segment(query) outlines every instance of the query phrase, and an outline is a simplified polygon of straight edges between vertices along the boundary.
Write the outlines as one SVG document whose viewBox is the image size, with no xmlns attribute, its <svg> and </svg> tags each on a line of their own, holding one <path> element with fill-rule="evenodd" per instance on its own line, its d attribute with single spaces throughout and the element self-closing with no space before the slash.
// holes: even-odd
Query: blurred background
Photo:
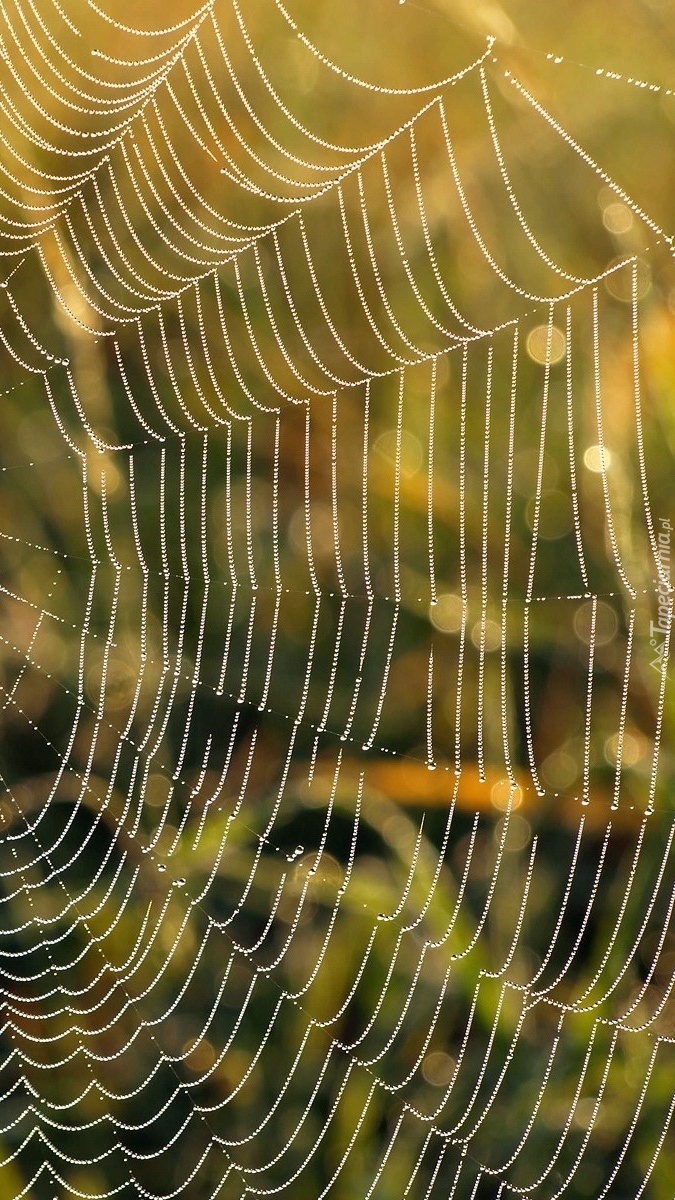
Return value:
<svg viewBox="0 0 675 1200">
<path fill-rule="evenodd" d="M 459 1197 L 673 1197 L 673 698 L 668 666 L 673 457 L 675 13 L 660 3 L 531 4 L 220 2 L 195 10 L 186 3 L 13 3 L 2 9 L 0 77 L 2 776 L 2 1196 L 122 1196 Z"/>
</svg>

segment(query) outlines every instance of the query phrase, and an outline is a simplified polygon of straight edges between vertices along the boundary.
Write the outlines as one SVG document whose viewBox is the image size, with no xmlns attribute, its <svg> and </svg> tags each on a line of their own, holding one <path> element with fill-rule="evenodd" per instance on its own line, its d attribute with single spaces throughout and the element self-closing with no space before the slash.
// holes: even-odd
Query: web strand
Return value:
<svg viewBox="0 0 675 1200">
<path fill-rule="evenodd" d="M 672 470 L 653 328 L 664 316 L 670 237 L 502 62 L 496 43 L 427 87 L 380 86 L 336 61 L 282 4 L 210 4 L 139 30 L 90 0 L 82 9 L 17 0 L 2 17 L 0 251 L 7 259 L 0 325 L 6 436 L 2 444 L 3 762 L 0 807 L 0 960 L 3 995 L 0 1191 L 8 1196 L 239 1197 L 259 1195 L 448 1197 L 571 1195 L 589 1170 L 595 1195 L 642 1194 L 655 1172 L 663 1184 L 672 1111 L 673 872 L 670 515 L 660 508 Z M 520 173 L 504 90 L 518 96 L 543 141 L 593 202 L 596 240 L 621 221 L 645 242 L 620 241 L 601 263 L 552 235 Z M 650 87 L 605 71 L 613 86 Z"/>
</svg>

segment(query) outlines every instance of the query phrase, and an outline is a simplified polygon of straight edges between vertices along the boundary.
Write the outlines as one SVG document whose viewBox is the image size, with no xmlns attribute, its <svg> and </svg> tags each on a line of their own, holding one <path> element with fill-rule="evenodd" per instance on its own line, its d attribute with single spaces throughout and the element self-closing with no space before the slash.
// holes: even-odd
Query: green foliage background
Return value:
<svg viewBox="0 0 675 1200">
<path fill-rule="evenodd" d="M 655 614 L 653 562 L 645 529 L 635 440 L 629 271 L 618 271 L 598 284 L 603 396 L 613 512 L 632 578 L 637 579 L 636 675 L 619 812 L 612 812 L 616 718 L 631 605 L 614 578 L 599 474 L 580 465 L 579 490 L 588 571 L 609 635 L 598 650 L 590 767 L 583 780 L 585 620 L 562 599 L 533 612 L 530 633 L 535 758 L 543 767 L 543 795 L 532 784 L 519 684 L 545 369 L 527 340 L 569 285 L 528 251 L 499 172 L 476 71 L 444 91 L 448 133 L 480 234 L 520 292 L 489 268 L 458 203 L 435 108 L 414 125 L 431 238 L 447 291 L 469 322 L 501 332 L 470 347 L 466 380 L 466 506 L 460 506 L 462 351 L 422 313 L 397 256 L 378 153 L 336 188 L 333 153 L 288 126 L 255 71 L 230 4 L 215 5 L 216 22 L 254 114 L 236 101 L 207 21 L 202 50 L 254 153 L 245 155 L 210 94 L 190 90 L 204 65 L 190 44 L 134 124 L 125 149 L 155 166 L 138 190 L 106 136 L 109 112 L 75 112 L 34 77 L 36 16 L 4 13 L 1 245 L 4 260 L 0 507 L 3 533 L 2 911 L 5 983 L 1 1196 L 170 1195 L 239 1197 L 245 1183 L 299 1197 L 401 1197 L 447 1196 L 461 1162 L 457 1196 L 496 1197 L 502 1170 L 515 1195 L 556 1196 L 579 1154 L 564 1195 L 616 1197 L 672 1197 L 672 1102 L 672 688 L 665 689 L 657 795 L 645 822 L 660 696 L 646 632 Z M 505 162 L 523 213 L 547 253 L 569 276 L 598 277 L 623 257 L 637 256 L 644 441 L 654 517 L 672 520 L 674 287 L 672 231 L 675 15 L 665 3 L 574 4 L 296 3 L 287 12 L 327 60 L 377 88 L 428 88 L 477 59 L 496 36 L 485 72 Z M 437 587 L 450 615 L 460 591 L 460 521 L 464 518 L 471 622 L 479 618 L 481 553 L 503 564 L 514 320 L 521 328 L 508 625 L 509 718 L 519 807 L 505 816 L 499 651 L 487 656 L 483 773 L 470 701 L 464 702 L 463 776 L 454 788 L 456 627 L 440 628 L 429 599 L 426 461 L 432 360 L 438 396 L 434 485 Z M 376 652 L 364 671 L 364 695 L 377 696 L 391 623 L 398 374 L 364 314 L 364 299 L 400 355 L 408 352 L 376 288 L 357 296 L 344 247 L 343 216 L 362 267 L 369 254 L 360 208 L 363 193 L 385 294 L 420 363 L 406 371 L 399 509 L 402 556 L 397 644 L 378 741 L 394 754 L 368 753 L 338 736 L 350 710 L 365 612 L 361 475 L 365 390 L 330 330 L 304 274 L 298 208 L 334 329 L 375 378 L 370 391 L 369 542 Z M 421 94 L 384 94 L 322 66 L 270 2 L 242 7 L 258 58 L 299 123 L 340 146 L 374 146 L 418 113 Z M 346 376 L 336 421 L 341 550 L 354 637 L 338 675 L 330 728 L 310 769 L 340 608 L 331 528 L 331 396 L 283 407 L 277 567 L 271 521 L 275 416 L 256 413 L 247 448 L 248 389 L 262 405 L 275 397 L 261 361 L 293 400 L 305 399 L 267 320 L 268 300 L 306 380 L 325 387 L 321 363 Z M 141 39 L 75 3 L 76 37 L 58 9 L 43 11 L 47 30 L 68 53 L 59 70 L 131 87 L 146 48 L 168 64 L 176 33 Z M 564 356 L 554 367 L 537 589 L 560 599 L 580 586 L 569 517 L 558 510 L 567 439 Z M 254 563 L 257 619 L 270 628 L 283 579 L 269 711 L 217 691 L 224 631 L 232 621 L 232 678 L 241 677 L 251 605 L 250 580 L 232 599 L 231 552 L 242 579 Z M 417 203 L 409 137 L 386 146 L 388 174 L 410 266 L 438 324 L 452 323 L 431 274 Z M 312 357 L 303 346 L 277 278 L 269 233 L 207 281 L 200 307 L 189 284 L 221 256 L 213 215 L 259 228 L 289 217 L 277 235 Z M 592 289 L 580 288 L 568 303 L 579 453 L 595 442 Z M 298 711 L 315 608 L 313 578 L 326 595 L 307 707 L 286 775 L 289 730 Z M 188 5 L 145 2 L 112 15 L 150 31 L 190 18 Z M 156 749 L 133 777 L 131 750 L 175 683 L 175 697 Z M 211 385 L 201 337 L 218 351 L 213 366 L 234 417 L 230 441 L 203 401 Z M 429 637 L 434 633 L 435 773 L 427 770 L 424 738 Z M 488 355 L 492 374 L 489 525 L 482 508 Z M 527 989 L 553 942 L 549 1002 L 528 1008 Z M 311 161 L 282 186 L 275 171 L 291 169 L 253 120 L 258 114 L 269 135 Z M 613 188 L 509 81 L 514 75 L 617 187 Z M 263 687 L 269 642 L 252 640 L 250 695 Z M 126 446 L 133 443 L 136 519 L 149 576 L 139 570 Z M 55 1106 L 36 1137 L 25 1089 Z M 535 1123 L 528 1125 L 554 1039 L 561 1038 Z M 236 185 L 232 163 L 251 170 L 264 195 Z M 158 409 L 186 435 L 157 442 Z M 228 745 L 232 762 L 219 803 L 209 805 Z M 81 462 L 87 462 L 91 528 L 85 537 Z M 309 486 L 314 562 L 308 563 L 304 489 Z M 478 655 L 467 653 L 466 692 L 478 687 Z M 161 550 L 159 498 L 163 471 L 168 539 Z M 155 389 L 150 388 L 136 323 L 138 309 Z M 206 493 L 201 479 L 204 428 L 210 429 Z M 205 587 L 200 535 L 206 525 L 210 579 Z M 442 1103 L 429 1144 L 421 1120 Z M 219 768 L 201 769 L 207 735 Z M 54 783 L 73 726 L 67 772 Z M 221 349 L 226 325 L 238 372 Z M 145 802 L 132 807 L 146 763 Z M 29 94 L 21 122 L 6 117 Z M 502 619 L 497 586 L 488 617 Z M 204 113 L 221 124 L 209 142 Z M 596 880 L 600 898 L 583 923 Z M 232 156 L 223 170 L 215 140 Z"/>
</svg>

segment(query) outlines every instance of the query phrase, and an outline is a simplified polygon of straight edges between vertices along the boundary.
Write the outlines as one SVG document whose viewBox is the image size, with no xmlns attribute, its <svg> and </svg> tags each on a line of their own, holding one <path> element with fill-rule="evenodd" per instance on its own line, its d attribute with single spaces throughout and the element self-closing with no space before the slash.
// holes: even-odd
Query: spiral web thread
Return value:
<svg viewBox="0 0 675 1200">
<path fill-rule="evenodd" d="M 361 81 L 321 54 L 278 2 L 257 8 L 298 46 L 298 67 L 330 84 L 335 107 L 359 99 L 353 146 L 339 144 L 275 83 L 268 43 L 259 52 L 244 4 L 215 2 L 159 32 L 133 30 L 88 1 L 84 34 L 79 6 L 17 0 L 2 11 L 2 155 L 3 555 L 2 1044 L 2 1196 L 545 1197 L 646 1195 L 671 1155 L 673 827 L 669 794 L 670 523 L 651 334 L 672 249 L 668 235 L 613 182 L 502 61 L 497 41 L 448 80 L 416 91 Z M 609 219 L 640 232 L 640 252 L 623 242 L 610 264 L 586 275 L 568 246 L 539 238 L 511 175 L 499 129 L 508 92 Z M 469 102 L 489 152 L 493 214 L 477 192 L 461 124 Z M 580 714 L 575 728 L 550 741 L 556 703 Z M 606 85 L 632 93 L 668 90 L 605 71 Z"/>
</svg>

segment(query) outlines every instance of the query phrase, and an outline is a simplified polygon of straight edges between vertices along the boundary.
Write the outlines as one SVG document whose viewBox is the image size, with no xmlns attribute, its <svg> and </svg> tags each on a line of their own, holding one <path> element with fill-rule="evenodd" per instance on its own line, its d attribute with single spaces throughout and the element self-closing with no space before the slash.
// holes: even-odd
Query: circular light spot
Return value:
<svg viewBox="0 0 675 1200">
<path fill-rule="evenodd" d="M 421 467 L 423 458 L 422 446 L 418 438 L 407 430 L 400 430 L 400 444 L 397 432 L 394 428 L 382 433 L 374 442 L 374 448 L 376 452 L 395 466 L 398 455 L 401 475 L 406 478 L 412 478 Z"/>
<path fill-rule="evenodd" d="M 463 607 L 461 598 L 453 593 L 444 593 L 438 596 L 436 604 L 429 606 L 429 619 L 433 626 L 442 633 L 457 633 L 461 627 L 462 621 Z"/>
<path fill-rule="evenodd" d="M 597 202 L 600 209 L 603 210 L 611 204 L 619 202 L 620 198 L 616 191 L 611 187 L 604 185 L 599 190 L 597 197 Z"/>
<path fill-rule="evenodd" d="M 172 792 L 172 785 L 170 780 L 165 776 L 159 773 L 154 773 L 149 776 L 146 784 L 144 797 L 146 803 L 154 807 L 162 807 L 166 804 L 170 797 Z"/>
<path fill-rule="evenodd" d="M 331 855 L 325 852 L 319 858 L 316 852 L 309 852 L 299 859 L 295 867 L 293 877 L 296 882 L 303 882 L 310 877 L 318 883 L 337 885 L 342 882 L 344 873 L 337 860 Z"/>
<path fill-rule="evenodd" d="M 505 831 L 504 851 L 511 853 L 516 853 L 522 850 L 531 841 L 532 831 L 530 824 L 526 819 L 518 814 L 502 818 L 496 825 L 494 833 L 495 840 L 500 843 Z"/>
<path fill-rule="evenodd" d="M 594 645 L 605 645 L 613 639 L 618 629 L 618 619 L 613 609 L 603 601 L 599 601 L 596 608 Z M 574 616 L 574 631 L 579 640 L 590 646 L 593 614 L 593 603 L 589 601 L 579 607 Z"/>
<path fill-rule="evenodd" d="M 575 781 L 578 775 L 578 764 L 571 754 L 561 748 L 552 752 L 543 762 L 540 773 L 543 781 L 552 791 L 561 791 L 570 787 Z"/>
<path fill-rule="evenodd" d="M 108 458 L 105 468 L 105 475 L 106 495 L 109 497 L 113 495 L 119 490 L 121 483 L 121 477 L 119 469 L 112 458 Z"/>
<path fill-rule="evenodd" d="M 571 530 L 573 523 L 572 509 L 570 499 L 562 492 L 555 489 L 542 492 L 539 509 L 537 536 L 544 540 L 556 540 L 564 536 Z M 526 522 L 533 531 L 536 511 L 536 501 L 533 496 L 528 503 L 525 514 Z"/>
<path fill-rule="evenodd" d="M 208 1040 L 189 1039 L 183 1046 L 182 1053 L 186 1066 L 195 1073 L 202 1073 L 208 1070 L 215 1063 L 216 1054 L 214 1048 Z"/>
<path fill-rule="evenodd" d="M 527 338 L 526 346 L 529 357 L 539 364 L 556 364 L 564 358 L 567 348 L 565 336 L 560 328 L 554 325 L 540 325 L 533 328 Z"/>
<path fill-rule="evenodd" d="M 607 447 L 594 444 L 586 449 L 583 457 L 584 465 L 591 471 L 595 473 L 602 473 L 603 467 L 606 472 L 611 466 L 612 456 Z"/>
<path fill-rule="evenodd" d="M 86 690 L 92 701 L 97 705 L 103 700 L 106 710 L 115 712 L 125 708 L 132 702 L 137 686 L 137 676 L 131 664 L 122 659 L 110 659 L 106 664 L 102 657 L 88 672 L 86 678 Z"/>
<path fill-rule="evenodd" d="M 497 650 L 502 644 L 500 625 L 492 619 L 487 618 L 483 627 L 482 621 L 477 621 L 474 625 L 471 631 L 471 638 L 472 642 L 476 648 L 480 648 L 482 640 L 484 646 L 484 650 L 488 653 Z"/>
<path fill-rule="evenodd" d="M 627 233 L 632 227 L 634 220 L 633 214 L 630 208 L 626 205 L 620 202 L 613 202 L 606 206 L 602 214 L 602 220 L 605 227 L 612 234 L 619 235 Z"/>
<path fill-rule="evenodd" d="M 446 1087 L 452 1080 L 456 1067 L 456 1061 L 447 1053 L 440 1051 L 434 1051 L 425 1056 L 421 1068 L 424 1079 L 433 1086 L 440 1087 Z"/>
<path fill-rule="evenodd" d="M 594 1119 L 595 1110 L 597 1106 L 597 1099 L 594 1097 L 586 1097 L 579 1100 L 576 1106 L 574 1116 L 574 1123 L 579 1127 L 586 1130 Z M 595 1119 L 597 1121 L 597 1113 Z"/>
<path fill-rule="evenodd" d="M 87 476 L 88 486 L 98 495 L 106 494 L 109 498 L 113 497 L 120 487 L 122 482 L 122 476 L 115 460 L 114 452 L 107 450 L 103 443 L 97 440 L 94 446 L 88 444 L 85 449 L 87 460 Z M 106 430 L 100 430 L 101 436 L 113 441 L 115 436 Z"/>
<path fill-rule="evenodd" d="M 517 809 L 523 803 L 523 794 L 520 786 L 513 784 L 507 779 L 496 781 L 491 790 L 491 801 L 494 807 L 503 812 Z"/>
<path fill-rule="evenodd" d="M 614 733 L 606 740 L 604 750 L 606 760 L 613 766 L 620 760 L 622 765 L 630 767 L 635 765 L 645 757 L 649 744 L 646 738 L 636 730 L 624 730 L 622 745 L 618 733 Z"/>
<path fill-rule="evenodd" d="M 321 504 L 312 505 L 309 535 L 311 540 L 312 552 L 315 558 L 330 558 L 334 553 L 335 533 L 332 510 L 329 506 Z M 308 534 L 306 509 L 304 505 L 296 508 L 291 517 L 288 528 L 289 543 L 295 552 L 302 555 L 306 555 L 308 550 Z"/>
<path fill-rule="evenodd" d="M 647 263 L 639 259 L 634 262 L 625 263 L 625 259 L 617 259 L 610 267 L 616 264 L 617 268 L 605 277 L 604 283 L 607 291 L 616 299 L 625 303 L 632 303 L 634 294 L 633 273 L 635 267 L 635 295 L 637 300 L 644 298 L 650 290 L 652 281 L 650 268 Z"/>
</svg>

